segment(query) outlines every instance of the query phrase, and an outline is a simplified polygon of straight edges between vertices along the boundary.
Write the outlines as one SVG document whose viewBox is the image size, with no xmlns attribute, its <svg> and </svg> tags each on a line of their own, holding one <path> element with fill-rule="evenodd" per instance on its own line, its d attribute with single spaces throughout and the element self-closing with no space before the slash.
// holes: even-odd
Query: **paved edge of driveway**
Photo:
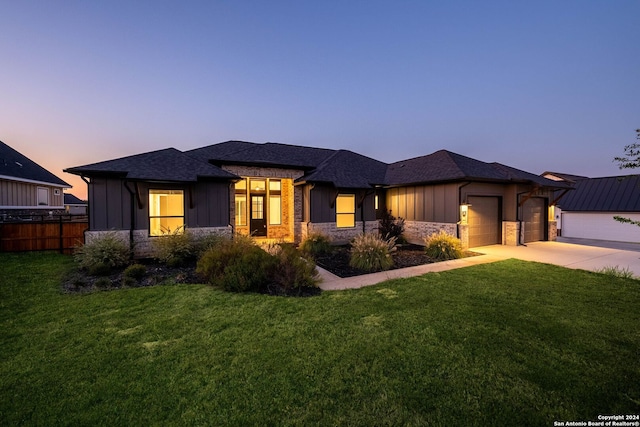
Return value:
<svg viewBox="0 0 640 427">
<path fill-rule="evenodd" d="M 345 278 L 341 278 L 319 267 L 318 268 L 322 281 L 318 286 L 323 290 L 334 290 L 355 289 L 380 283 L 387 280 L 412 277 L 422 275 L 431 272 L 437 272 L 494 262 L 506 259 L 505 257 L 492 255 L 483 254 L 454 260 L 416 266 L 380 272 Z"/>
<path fill-rule="evenodd" d="M 355 289 L 380 283 L 387 280 L 417 276 L 432 272 L 437 272 L 494 262 L 513 258 L 522 260 L 553 264 L 569 268 L 596 271 L 605 267 L 618 267 L 624 269 L 628 269 L 640 278 L 640 252 L 559 242 L 536 242 L 523 246 L 513 246 L 494 245 L 471 249 L 480 255 L 460 259 L 381 272 L 346 278 L 341 278 L 319 267 L 318 268 L 322 281 L 318 286 L 323 290 L 334 290 Z"/>
</svg>

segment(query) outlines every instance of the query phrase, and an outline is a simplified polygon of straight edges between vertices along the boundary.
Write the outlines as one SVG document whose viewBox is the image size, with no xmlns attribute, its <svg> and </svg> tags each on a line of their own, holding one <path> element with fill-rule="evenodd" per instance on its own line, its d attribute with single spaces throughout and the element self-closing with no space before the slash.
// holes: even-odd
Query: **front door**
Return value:
<svg viewBox="0 0 640 427">
<path fill-rule="evenodd" d="M 265 209 L 265 195 L 251 195 L 250 229 L 251 234 L 254 236 L 265 237 L 267 234 L 266 222 Z"/>
</svg>

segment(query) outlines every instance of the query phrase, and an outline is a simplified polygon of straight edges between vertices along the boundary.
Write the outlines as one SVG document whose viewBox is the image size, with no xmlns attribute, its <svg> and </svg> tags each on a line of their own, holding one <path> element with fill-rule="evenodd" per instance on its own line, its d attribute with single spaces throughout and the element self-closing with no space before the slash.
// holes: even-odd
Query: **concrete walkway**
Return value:
<svg viewBox="0 0 640 427">
<path fill-rule="evenodd" d="M 512 258 L 558 265 L 564 267 L 594 271 L 606 267 L 613 267 L 626 268 L 633 272 L 636 276 L 640 277 L 640 252 L 608 247 L 598 247 L 559 242 L 536 242 L 521 246 L 508 246 L 496 245 L 473 248 L 471 250 L 482 255 L 455 260 L 400 269 L 346 278 L 340 278 L 318 267 L 322 280 L 319 286 L 322 290 L 330 290 L 353 289 L 376 284 L 391 279 L 411 277 L 425 274 L 429 272 L 436 272 L 493 262 Z"/>
</svg>

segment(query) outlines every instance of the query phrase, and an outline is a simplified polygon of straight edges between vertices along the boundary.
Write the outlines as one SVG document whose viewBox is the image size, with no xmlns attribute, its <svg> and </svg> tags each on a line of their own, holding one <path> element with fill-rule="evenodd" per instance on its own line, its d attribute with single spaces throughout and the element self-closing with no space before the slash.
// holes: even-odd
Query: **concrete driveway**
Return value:
<svg viewBox="0 0 640 427">
<path fill-rule="evenodd" d="M 505 259 L 510 258 L 553 264 L 569 268 L 589 270 L 594 271 L 607 267 L 618 267 L 622 269 L 628 269 L 640 278 L 640 252 L 610 247 L 602 247 L 560 242 L 535 242 L 522 246 L 508 246 L 496 245 L 472 248 L 473 251 Z"/>
</svg>

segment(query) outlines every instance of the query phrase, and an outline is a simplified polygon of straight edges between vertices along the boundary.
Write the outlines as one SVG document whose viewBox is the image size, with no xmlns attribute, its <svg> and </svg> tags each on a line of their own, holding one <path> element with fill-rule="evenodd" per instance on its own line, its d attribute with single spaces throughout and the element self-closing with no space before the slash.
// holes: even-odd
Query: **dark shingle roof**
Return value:
<svg viewBox="0 0 640 427">
<path fill-rule="evenodd" d="M 201 178 L 233 179 L 238 177 L 217 167 L 189 156 L 173 148 L 165 149 L 121 158 L 87 165 L 65 169 L 66 172 L 78 175 L 94 176 L 105 175 L 119 175 L 126 178 L 136 180 L 194 182 Z"/>
<path fill-rule="evenodd" d="M 307 169 L 315 168 L 330 156 L 334 154 L 336 150 L 300 146 L 274 143 L 266 143 L 262 144 L 239 141 L 228 141 L 226 142 L 188 151 L 185 153 L 201 160 L 209 161 L 214 164 L 225 164 L 268 165 L 274 167 L 281 167 Z"/>
<path fill-rule="evenodd" d="M 628 177 L 609 177 L 584 179 L 576 181 L 573 186 L 574 190 L 569 192 L 558 202 L 558 206 L 566 211 L 618 212 L 640 212 L 640 176 L 636 175 Z"/>
<path fill-rule="evenodd" d="M 365 156 L 346 150 L 338 150 L 333 155 L 328 158 L 309 174 L 302 177 L 297 181 L 320 182 L 330 182 L 335 186 L 341 188 L 368 188 L 377 185 L 383 185 L 384 181 L 387 164 Z"/>
<path fill-rule="evenodd" d="M 69 188 L 72 186 L 67 183 L 28 158 L 1 141 L 0 142 L 0 175 L 10 177 L 14 177 L 19 180 L 27 180 L 34 181 Z"/>
<path fill-rule="evenodd" d="M 72 194 L 68 193 L 64 193 L 64 204 L 67 205 L 87 205 L 87 202 L 80 199 L 76 196 Z"/>
<path fill-rule="evenodd" d="M 497 163 L 487 163 L 445 150 L 440 150 L 428 155 L 393 163 L 388 166 L 386 176 L 386 185 L 402 185 L 441 182 L 447 182 L 463 180 L 505 182 L 527 182 L 549 187 L 566 188 L 567 184 L 557 182 L 517 169 Z"/>
</svg>

